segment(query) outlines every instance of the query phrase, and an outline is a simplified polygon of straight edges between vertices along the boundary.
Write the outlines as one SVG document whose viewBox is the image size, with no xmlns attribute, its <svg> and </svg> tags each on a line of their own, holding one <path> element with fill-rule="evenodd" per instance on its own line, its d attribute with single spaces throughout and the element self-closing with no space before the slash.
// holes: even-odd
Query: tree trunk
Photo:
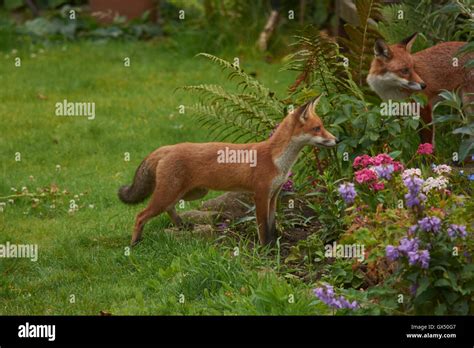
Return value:
<svg viewBox="0 0 474 348">
<path fill-rule="evenodd" d="M 268 19 L 263 31 L 260 34 L 257 44 L 259 48 L 262 52 L 266 51 L 268 47 L 268 43 L 278 23 L 279 17 L 279 12 L 273 9 Z"/>
</svg>

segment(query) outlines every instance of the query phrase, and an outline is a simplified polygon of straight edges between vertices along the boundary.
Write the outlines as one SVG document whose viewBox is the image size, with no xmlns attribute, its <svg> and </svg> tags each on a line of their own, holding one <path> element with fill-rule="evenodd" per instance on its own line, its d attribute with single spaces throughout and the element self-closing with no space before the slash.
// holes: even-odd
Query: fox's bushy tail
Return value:
<svg viewBox="0 0 474 348">
<path fill-rule="evenodd" d="M 131 185 L 125 185 L 121 187 L 118 191 L 118 196 L 121 201 L 127 204 L 136 204 L 144 200 L 153 192 L 155 184 L 155 166 L 154 166 L 147 162 L 145 158 L 136 170 L 133 182 Z"/>
</svg>

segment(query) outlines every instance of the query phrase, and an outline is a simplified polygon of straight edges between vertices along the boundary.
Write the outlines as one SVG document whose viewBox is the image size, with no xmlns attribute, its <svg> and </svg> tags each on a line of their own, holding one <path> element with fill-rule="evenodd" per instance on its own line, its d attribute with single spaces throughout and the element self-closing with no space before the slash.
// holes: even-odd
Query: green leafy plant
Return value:
<svg viewBox="0 0 474 348">
<path fill-rule="evenodd" d="M 432 123 L 435 124 L 449 124 L 450 129 L 457 127 L 451 133 L 460 136 L 459 157 L 459 161 L 463 161 L 467 156 L 474 153 L 474 114 L 468 110 L 474 108 L 474 102 L 465 103 L 458 93 L 444 90 L 439 95 L 443 99 L 434 105 L 434 110 L 438 109 L 449 110 L 449 113 L 436 114 Z M 469 94 L 474 96 L 474 93 Z"/>
<path fill-rule="evenodd" d="M 420 1 L 416 0 L 407 0 L 400 3 L 387 5 L 382 9 L 382 13 L 386 21 L 379 23 L 379 30 L 389 42 L 397 42 L 415 32 L 419 32 L 419 37 L 414 47 L 415 52 L 419 50 L 424 49 L 442 41 L 469 41 L 472 37 L 472 30 L 473 20 L 471 15 L 472 11 L 472 0 L 459 0 L 451 1 L 447 0 L 435 1 L 424 0 Z"/>
</svg>

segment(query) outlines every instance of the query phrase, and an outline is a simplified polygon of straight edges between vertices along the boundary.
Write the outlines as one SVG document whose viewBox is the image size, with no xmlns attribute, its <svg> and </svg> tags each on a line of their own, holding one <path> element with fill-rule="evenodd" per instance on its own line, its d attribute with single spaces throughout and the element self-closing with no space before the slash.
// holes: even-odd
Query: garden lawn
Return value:
<svg viewBox="0 0 474 348">
<path fill-rule="evenodd" d="M 197 97 L 175 89 L 184 85 L 224 81 L 222 73 L 205 59 L 178 52 L 162 43 L 111 43 L 101 44 L 84 42 L 38 50 L 20 50 L 21 67 L 14 67 L 14 54 L 2 52 L 0 56 L 0 194 L 0 202 L 7 202 L 10 196 L 24 187 L 32 194 L 39 188 L 52 187 L 56 200 L 47 191 L 37 204 L 27 197 L 15 198 L 13 203 L 7 203 L 0 215 L 0 243 L 38 244 L 40 258 L 35 262 L 25 259 L 0 259 L 0 315 L 99 315 L 101 310 L 116 314 L 172 315 L 177 314 L 320 314 L 326 311 L 314 303 L 310 286 L 297 280 L 289 279 L 278 273 L 278 259 L 265 251 L 250 249 L 245 241 L 233 246 L 185 234 L 173 235 L 163 231 L 171 223 L 165 215 L 151 221 L 145 228 L 143 242 L 127 253 L 135 216 L 146 205 L 126 206 L 117 199 L 116 192 L 119 186 L 131 181 L 136 168 L 144 156 L 159 146 L 187 141 L 208 142 L 206 134 L 187 113 L 178 113 L 178 105 L 190 105 Z M 292 74 L 279 72 L 279 66 L 240 55 L 241 66 L 248 72 L 257 72 L 257 78 L 281 96 L 291 81 Z M 65 99 L 70 102 L 95 102 L 95 120 L 82 117 L 56 117 L 55 104 Z M 130 56 L 132 66 L 124 68 L 123 59 Z M 71 201 L 79 207 L 75 212 L 69 212 Z M 233 256 L 235 246 L 241 247 L 239 256 Z M 128 151 L 131 161 L 123 160 Z"/>
</svg>

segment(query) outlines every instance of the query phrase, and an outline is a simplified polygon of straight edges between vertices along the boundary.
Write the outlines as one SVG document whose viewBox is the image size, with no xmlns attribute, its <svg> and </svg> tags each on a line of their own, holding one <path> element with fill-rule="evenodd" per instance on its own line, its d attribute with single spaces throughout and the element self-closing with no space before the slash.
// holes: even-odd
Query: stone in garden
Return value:
<svg viewBox="0 0 474 348">
<path fill-rule="evenodd" d="M 224 194 L 213 199 L 203 202 L 201 209 L 208 211 L 220 212 L 222 218 L 227 219 L 234 220 L 248 215 L 248 209 L 247 205 L 253 206 L 254 204 L 252 194 L 240 192 L 228 192 Z"/>
<path fill-rule="evenodd" d="M 215 211 L 207 211 L 193 210 L 189 210 L 191 211 L 186 211 L 179 214 L 184 223 L 201 224 L 213 224 L 219 217 L 219 212 Z"/>
</svg>

